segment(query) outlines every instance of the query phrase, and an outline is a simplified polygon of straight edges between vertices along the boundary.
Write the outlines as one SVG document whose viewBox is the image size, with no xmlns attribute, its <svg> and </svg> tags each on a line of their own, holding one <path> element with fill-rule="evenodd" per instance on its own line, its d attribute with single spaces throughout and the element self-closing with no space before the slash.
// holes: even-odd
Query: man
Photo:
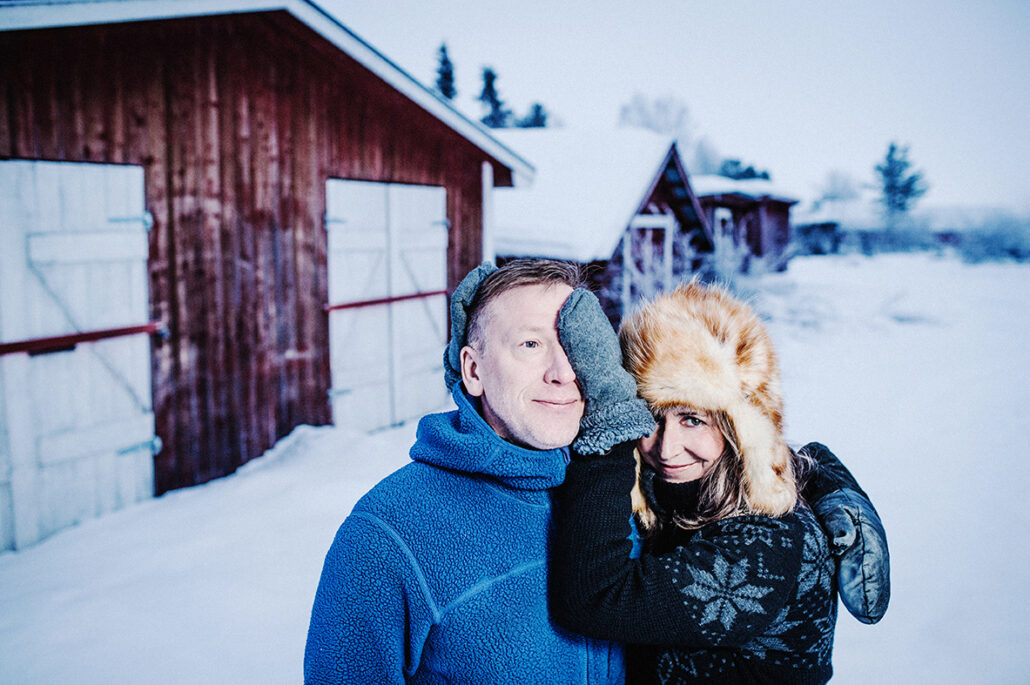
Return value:
<svg viewBox="0 0 1030 685">
<path fill-rule="evenodd" d="M 563 482 L 570 444 L 578 433 L 585 404 L 556 331 L 558 311 L 580 281 L 576 267 L 558 262 L 521 261 L 497 270 L 486 264 L 468 276 L 455 293 L 452 304 L 452 342 L 444 359 L 457 411 L 422 418 L 409 464 L 382 481 L 359 501 L 341 527 L 328 554 L 314 604 L 305 658 L 305 680 L 309 683 L 621 683 L 624 677 L 621 648 L 565 632 L 551 623 L 547 614 L 546 568 L 551 489 Z"/>
<path fill-rule="evenodd" d="M 558 335 L 558 315 L 580 281 L 577 267 L 559 262 L 520 259 L 499 269 L 485 264 L 470 273 L 457 288 L 451 301 L 452 339 L 445 353 L 445 373 L 457 410 L 422 418 L 410 455 L 413 461 L 378 484 L 357 503 L 329 549 L 314 604 L 305 656 L 305 683 L 622 683 L 625 675 L 621 647 L 568 633 L 550 622 L 547 609 L 547 549 L 552 489 L 562 483 L 572 440 L 600 440 L 609 445 L 641 434 L 642 421 L 653 427 L 649 415 L 640 420 L 637 406 L 613 405 L 584 417 L 585 402 Z M 868 534 L 864 493 L 854 493 L 847 481 L 828 477 L 823 494 L 847 495 L 846 503 L 821 514 L 833 537 L 843 541 L 844 554 L 858 554 L 846 567 L 864 571 L 856 590 L 875 600 L 864 580 L 882 561 L 862 558 L 856 534 Z M 579 336 L 588 349 L 590 336 Z"/>
</svg>

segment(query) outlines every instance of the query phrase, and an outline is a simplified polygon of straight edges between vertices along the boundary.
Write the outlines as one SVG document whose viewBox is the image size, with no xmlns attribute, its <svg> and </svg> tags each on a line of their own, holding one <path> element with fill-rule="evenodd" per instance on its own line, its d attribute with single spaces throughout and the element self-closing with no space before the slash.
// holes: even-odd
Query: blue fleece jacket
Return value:
<svg viewBox="0 0 1030 685">
<path fill-rule="evenodd" d="M 328 551 L 314 604 L 305 655 L 305 683 L 490 683 L 623 683 L 624 667 L 621 647 L 567 633 L 549 620 L 547 602 L 548 540 L 551 522 L 551 489 L 563 482 L 568 458 L 566 450 L 537 451 L 518 447 L 497 437 L 456 383 L 453 394 L 458 410 L 421 419 L 409 464 L 382 481 L 356 504 Z"/>
</svg>

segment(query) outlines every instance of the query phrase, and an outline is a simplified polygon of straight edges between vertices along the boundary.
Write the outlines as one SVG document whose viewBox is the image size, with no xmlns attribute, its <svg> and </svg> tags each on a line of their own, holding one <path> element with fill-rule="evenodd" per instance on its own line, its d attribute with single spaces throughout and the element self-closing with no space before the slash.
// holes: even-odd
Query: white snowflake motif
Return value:
<svg viewBox="0 0 1030 685">
<path fill-rule="evenodd" d="M 748 567 L 747 558 L 731 565 L 723 557 L 717 557 L 714 561 L 712 573 L 698 570 L 694 572 L 694 582 L 680 590 L 684 594 L 705 603 L 704 611 L 701 620 L 702 624 L 718 621 L 729 631 L 739 612 L 766 613 L 758 600 L 771 592 L 772 588 L 758 586 L 746 583 Z"/>
<path fill-rule="evenodd" d="M 757 636 L 744 646 L 744 649 L 755 652 L 761 658 L 765 658 L 766 650 L 787 652 L 791 650 L 780 636 L 802 624 L 801 621 L 787 621 L 788 608 L 784 607 L 765 634 Z"/>
<path fill-rule="evenodd" d="M 822 549 L 822 541 L 816 538 L 811 532 L 806 530 L 804 537 L 801 571 L 799 581 L 799 595 L 806 593 L 818 584 L 820 590 L 824 593 L 828 593 L 831 587 L 833 568 L 832 558 Z"/>
</svg>

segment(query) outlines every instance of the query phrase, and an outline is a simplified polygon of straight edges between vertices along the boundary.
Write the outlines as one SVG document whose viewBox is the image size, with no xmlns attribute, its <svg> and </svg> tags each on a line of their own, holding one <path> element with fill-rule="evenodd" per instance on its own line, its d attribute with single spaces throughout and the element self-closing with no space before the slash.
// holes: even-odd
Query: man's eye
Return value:
<svg viewBox="0 0 1030 685">
<path fill-rule="evenodd" d="M 539 342 L 530 340 L 531 341 L 523 341 L 522 346 L 529 349 L 533 349 L 539 346 Z"/>
</svg>

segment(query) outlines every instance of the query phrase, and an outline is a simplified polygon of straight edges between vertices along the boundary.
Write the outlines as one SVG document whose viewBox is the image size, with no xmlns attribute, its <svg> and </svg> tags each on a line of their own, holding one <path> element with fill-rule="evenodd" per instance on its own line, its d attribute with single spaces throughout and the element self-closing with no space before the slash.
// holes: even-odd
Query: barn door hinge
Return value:
<svg viewBox="0 0 1030 685">
<path fill-rule="evenodd" d="M 163 442 L 160 437 L 155 436 L 151 439 L 128 446 L 119 450 L 117 454 L 121 455 L 128 454 L 144 448 L 149 448 L 152 456 L 159 454 L 163 447 Z"/>
<path fill-rule="evenodd" d="M 336 224 L 341 225 L 347 223 L 346 219 L 334 217 L 329 216 L 328 211 L 324 216 L 323 227 L 327 232 L 330 228 L 330 224 Z"/>
<path fill-rule="evenodd" d="M 144 211 L 144 213 L 140 216 L 108 217 L 108 223 L 142 223 L 146 231 L 150 231 L 154 224 L 154 219 L 152 213 L 148 211 Z"/>
</svg>

